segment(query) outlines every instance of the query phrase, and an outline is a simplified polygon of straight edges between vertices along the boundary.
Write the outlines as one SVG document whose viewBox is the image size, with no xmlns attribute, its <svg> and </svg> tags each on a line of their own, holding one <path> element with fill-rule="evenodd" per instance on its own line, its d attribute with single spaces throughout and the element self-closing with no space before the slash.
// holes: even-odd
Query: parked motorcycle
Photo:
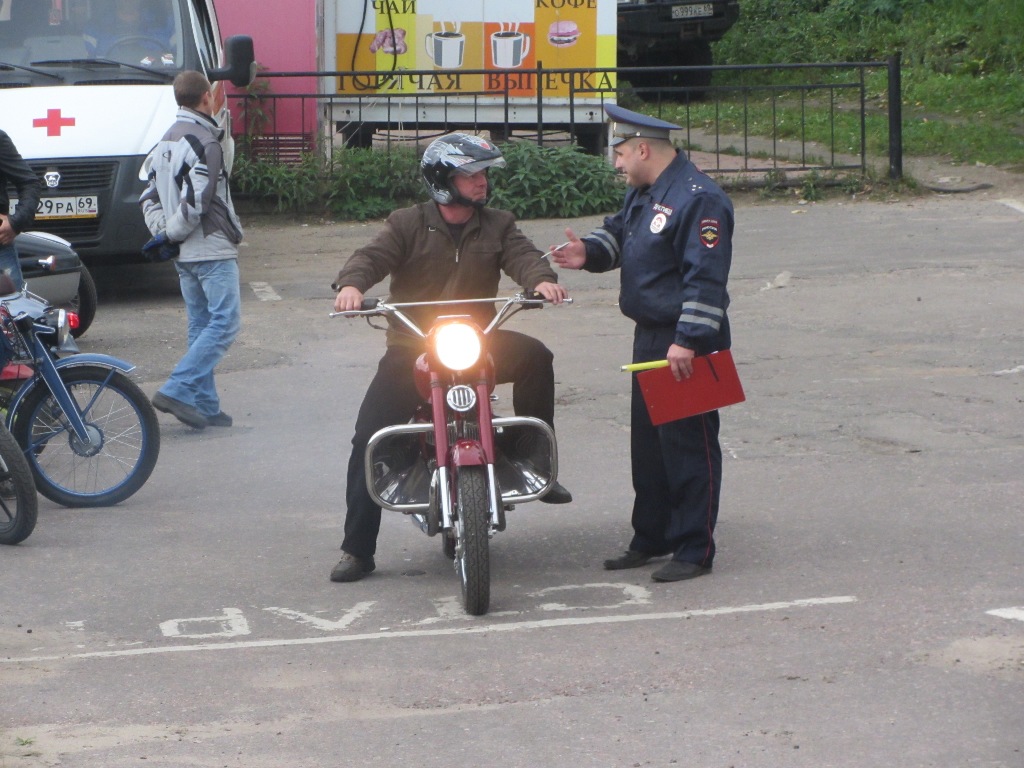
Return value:
<svg viewBox="0 0 1024 768">
<path fill-rule="evenodd" d="M 132 364 L 107 355 L 79 353 L 69 328 L 75 314 L 50 306 L 26 290 L 16 292 L 8 275 L 0 275 L 0 409 L 6 409 L 6 423 L 29 463 L 39 493 L 57 503 L 71 507 L 109 506 L 124 501 L 141 488 L 151 475 L 159 455 L 160 437 L 157 416 L 147 396 L 126 374 L 135 368 Z"/>
<path fill-rule="evenodd" d="M 12 545 L 20 543 L 33 532 L 37 520 L 37 495 L 30 467 L 20 447 L 6 427 L 0 423 L 0 544 Z"/>
<path fill-rule="evenodd" d="M 522 309 L 541 308 L 547 299 L 519 294 L 512 297 L 390 304 L 376 299 L 365 300 L 360 310 L 334 313 L 330 316 L 394 318 L 415 335 L 425 340 L 426 351 L 413 366 L 416 385 L 424 400 L 410 423 L 387 427 L 372 435 L 366 450 L 365 469 L 370 496 L 383 508 L 409 514 L 429 537 L 441 534 L 444 554 L 454 560 L 466 613 L 482 616 L 489 609 L 490 589 L 489 538 L 506 527 L 506 513 L 519 504 L 541 499 L 557 481 L 557 449 L 554 431 L 542 420 L 530 417 L 498 417 L 491 412 L 495 384 L 494 363 L 487 349 L 487 336 Z M 468 304 L 503 302 L 490 324 L 483 330 L 466 315 L 441 316 L 426 333 L 403 310 L 415 307 L 451 306 L 464 309 Z M 530 442 L 529 459 L 516 447 Z"/>
</svg>

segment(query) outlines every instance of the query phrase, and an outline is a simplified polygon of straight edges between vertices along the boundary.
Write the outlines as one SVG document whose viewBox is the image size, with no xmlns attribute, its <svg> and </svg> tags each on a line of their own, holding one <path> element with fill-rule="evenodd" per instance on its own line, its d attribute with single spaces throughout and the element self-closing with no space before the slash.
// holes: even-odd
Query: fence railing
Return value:
<svg viewBox="0 0 1024 768">
<path fill-rule="evenodd" d="M 533 69 L 511 72 L 477 71 L 265 72 L 248 91 L 231 96 L 236 133 L 249 153 L 281 162 L 297 161 L 304 153 L 325 152 L 341 145 L 391 147 L 426 141 L 447 131 L 490 132 L 495 140 L 528 140 L 544 144 L 574 142 L 595 153 L 606 148 L 607 130 L 602 106 L 611 99 L 662 117 L 682 126 L 675 138 L 701 154 L 703 170 L 720 174 L 765 174 L 781 171 L 866 171 L 869 165 L 866 122 L 870 104 L 866 75 L 874 69 L 887 72 L 885 98 L 880 107 L 888 116 L 888 175 L 893 178 L 902 177 L 901 84 L 899 55 L 886 61 L 664 68 L 622 68 L 615 70 Z M 422 90 L 422 83 L 464 83 L 486 73 L 487 89 Z M 657 73 L 665 73 L 665 83 L 686 82 L 688 76 L 700 85 L 625 87 L 632 74 L 645 84 Z M 705 84 L 708 70 L 714 73 L 713 85 Z"/>
</svg>

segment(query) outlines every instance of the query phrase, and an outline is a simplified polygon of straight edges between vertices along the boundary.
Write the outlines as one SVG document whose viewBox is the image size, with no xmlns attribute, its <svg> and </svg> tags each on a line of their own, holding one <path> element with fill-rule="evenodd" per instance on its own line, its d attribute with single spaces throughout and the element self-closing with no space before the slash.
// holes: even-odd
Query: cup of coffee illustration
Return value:
<svg viewBox="0 0 1024 768">
<path fill-rule="evenodd" d="M 465 35 L 461 32 L 459 23 L 452 23 L 452 30 L 447 29 L 445 23 L 442 22 L 440 31 L 434 31 L 425 36 L 425 48 L 428 56 L 438 68 L 457 68 L 462 66 L 463 62 L 465 46 Z"/>
<path fill-rule="evenodd" d="M 491 34 L 491 50 L 494 66 L 500 68 L 516 68 L 520 66 L 529 53 L 531 40 L 529 36 L 516 29 L 502 29 Z"/>
</svg>

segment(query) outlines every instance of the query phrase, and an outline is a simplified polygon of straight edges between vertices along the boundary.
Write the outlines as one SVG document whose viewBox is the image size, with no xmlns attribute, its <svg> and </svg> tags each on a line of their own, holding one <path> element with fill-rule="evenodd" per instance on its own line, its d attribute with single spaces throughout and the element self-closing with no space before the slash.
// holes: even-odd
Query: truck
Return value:
<svg viewBox="0 0 1024 768">
<path fill-rule="evenodd" d="M 0 0 L 0 121 L 24 159 L 38 175 L 44 188 L 33 227 L 68 240 L 86 265 L 141 261 L 140 248 L 150 237 L 137 203 L 146 183 L 142 163 L 175 118 L 177 109 L 171 82 L 184 69 L 202 70 L 213 83 L 218 119 L 225 128 L 225 156 L 229 164 L 234 153 L 223 81 L 244 87 L 255 74 L 252 39 L 239 34 L 222 44 L 213 0 Z"/>
<path fill-rule="evenodd" d="M 269 128 L 277 137 L 307 148 L 326 136 L 351 146 L 369 146 L 378 131 L 396 132 L 413 125 L 431 131 L 458 127 L 488 130 L 498 139 L 506 127 L 537 131 L 538 100 L 542 100 L 544 130 L 574 126 L 577 142 L 599 143 L 605 132 L 603 104 L 615 98 L 615 0 L 292 0 L 287 4 L 269 4 L 255 15 L 248 0 L 216 0 L 225 30 L 245 25 L 254 38 L 262 69 L 293 76 L 262 80 L 271 91 L 274 118 Z M 300 97 L 314 89 L 297 86 L 312 72 L 320 73 L 314 88 L 321 95 L 315 120 L 309 119 L 310 100 Z"/>
<path fill-rule="evenodd" d="M 710 66 L 713 62 L 710 44 L 720 39 L 738 20 L 740 12 L 739 0 L 704 0 L 697 2 L 682 0 L 618 0 L 617 17 L 617 39 L 618 63 L 619 67 L 684 66 Z M 710 69 L 671 74 L 638 72 L 623 76 L 636 88 L 683 86 L 699 89 L 710 86 L 712 73 Z"/>
</svg>

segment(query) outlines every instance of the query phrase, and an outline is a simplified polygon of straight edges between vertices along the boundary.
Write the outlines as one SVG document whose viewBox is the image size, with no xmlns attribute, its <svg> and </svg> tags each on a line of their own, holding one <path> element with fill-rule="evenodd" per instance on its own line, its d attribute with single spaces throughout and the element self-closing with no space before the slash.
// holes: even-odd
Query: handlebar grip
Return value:
<svg viewBox="0 0 1024 768">
<path fill-rule="evenodd" d="M 364 298 L 360 306 L 360 311 L 365 311 L 372 310 L 377 308 L 380 302 L 380 297 L 374 297 L 372 298 Z"/>
</svg>

